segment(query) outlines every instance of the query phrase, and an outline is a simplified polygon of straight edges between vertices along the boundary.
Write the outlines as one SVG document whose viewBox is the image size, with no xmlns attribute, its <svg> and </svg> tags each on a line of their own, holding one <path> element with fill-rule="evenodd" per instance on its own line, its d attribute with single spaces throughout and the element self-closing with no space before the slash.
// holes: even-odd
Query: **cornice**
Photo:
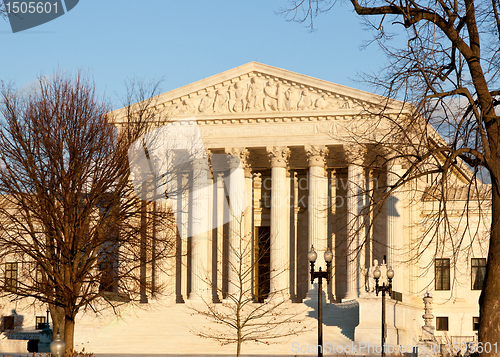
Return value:
<svg viewBox="0 0 500 357">
<path fill-rule="evenodd" d="M 341 121 L 364 120 L 370 119 L 377 120 L 381 118 L 375 118 L 374 115 L 366 113 L 359 113 L 359 111 L 350 110 L 340 112 L 336 111 L 328 112 L 309 111 L 293 112 L 263 113 L 218 114 L 208 115 L 185 115 L 173 117 L 168 120 L 164 120 L 153 122 L 159 124 L 167 122 L 173 122 L 189 118 L 195 118 L 198 125 L 242 124 L 278 123 L 308 122 L 331 121 Z M 402 113 L 396 110 L 394 113 L 384 113 L 387 118 L 395 118 Z"/>
</svg>

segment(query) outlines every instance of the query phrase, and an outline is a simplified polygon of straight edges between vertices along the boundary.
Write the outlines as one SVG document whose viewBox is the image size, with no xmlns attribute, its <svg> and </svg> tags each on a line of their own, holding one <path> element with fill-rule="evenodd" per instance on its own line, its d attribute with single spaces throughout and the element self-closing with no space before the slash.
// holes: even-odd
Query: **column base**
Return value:
<svg viewBox="0 0 500 357">
<path fill-rule="evenodd" d="M 318 299 L 318 284 L 315 282 L 314 284 L 310 285 L 310 287 L 304 299 Z M 327 299 L 332 302 L 333 294 L 328 293 L 328 285 L 325 280 L 324 282 L 323 280 L 323 289 L 322 293 L 323 299 Z"/>
<path fill-rule="evenodd" d="M 241 298 L 242 301 L 250 301 L 255 300 L 250 292 L 246 293 L 247 292 L 240 294 L 236 292 L 235 292 L 233 293 L 227 293 L 225 298 L 219 300 L 223 303 L 233 303 Z"/>
<path fill-rule="evenodd" d="M 358 299 L 358 295 L 356 291 L 350 291 L 352 292 L 347 292 L 345 297 L 343 299 L 342 297 L 342 302 Z"/>
<path fill-rule="evenodd" d="M 198 294 L 200 293 L 195 293 L 191 292 L 188 297 L 188 300 L 191 301 L 199 301 L 212 302 L 212 298 L 208 293 L 204 293 Z"/>
<path fill-rule="evenodd" d="M 316 286 L 314 288 L 308 291 L 305 298 L 304 297 L 304 301 L 308 300 L 312 300 L 317 301 L 319 297 L 318 290 Z M 326 301 L 326 299 L 327 293 L 323 290 L 321 295 L 324 301 Z"/>
<path fill-rule="evenodd" d="M 291 296 L 289 292 L 284 292 L 280 291 L 278 292 L 270 292 L 267 299 L 265 299 L 266 302 L 273 301 L 280 301 L 278 302 L 287 301 L 292 301 Z"/>
<path fill-rule="evenodd" d="M 217 303 L 221 303 L 222 301 L 222 300 L 218 294 L 217 293 L 213 293 L 211 298 L 212 302 Z"/>
</svg>

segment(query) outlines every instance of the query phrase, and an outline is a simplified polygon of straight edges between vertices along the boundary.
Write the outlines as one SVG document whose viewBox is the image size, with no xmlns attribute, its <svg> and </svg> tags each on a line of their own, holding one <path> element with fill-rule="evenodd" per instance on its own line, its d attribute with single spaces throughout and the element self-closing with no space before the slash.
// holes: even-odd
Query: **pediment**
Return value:
<svg viewBox="0 0 500 357">
<path fill-rule="evenodd" d="M 391 107 L 400 110 L 403 103 L 395 101 L 388 102 L 386 98 L 304 75 L 299 74 L 282 69 L 254 62 L 250 63 L 157 96 L 155 103 L 156 108 L 161 110 L 162 114 L 167 117 L 200 116 L 204 117 L 233 115 L 256 116 L 272 114 L 300 115 L 305 112 L 311 115 L 321 115 L 326 112 L 331 113 L 353 115 L 358 114 L 362 111 L 369 112 L 375 112 L 379 109 L 386 109 Z"/>
</svg>

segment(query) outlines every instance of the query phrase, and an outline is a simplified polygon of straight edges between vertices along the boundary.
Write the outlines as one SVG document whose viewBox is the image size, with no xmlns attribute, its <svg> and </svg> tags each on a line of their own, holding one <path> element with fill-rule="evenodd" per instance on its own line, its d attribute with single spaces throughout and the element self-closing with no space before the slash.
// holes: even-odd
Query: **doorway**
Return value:
<svg viewBox="0 0 500 357">
<path fill-rule="evenodd" d="M 263 226 L 261 227 L 256 227 L 255 237 L 255 283 L 254 281 L 255 297 L 258 302 L 262 302 L 268 298 L 270 290 L 270 226 Z"/>
</svg>

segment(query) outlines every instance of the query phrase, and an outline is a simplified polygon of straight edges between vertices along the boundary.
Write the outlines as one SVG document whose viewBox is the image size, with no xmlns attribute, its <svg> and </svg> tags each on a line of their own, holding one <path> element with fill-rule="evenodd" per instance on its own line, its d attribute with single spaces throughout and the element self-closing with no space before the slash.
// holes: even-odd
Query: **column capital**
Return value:
<svg viewBox="0 0 500 357">
<path fill-rule="evenodd" d="M 403 165 L 404 161 L 404 154 L 399 151 L 394 150 L 389 148 L 385 148 L 381 153 L 385 160 L 385 166 L 389 167 L 395 165 Z"/>
<path fill-rule="evenodd" d="M 349 145 L 345 145 L 344 148 L 345 155 L 347 160 L 348 164 L 361 165 L 366 157 L 367 151 L 365 146 L 355 144 L 351 144 Z"/>
<path fill-rule="evenodd" d="M 327 147 L 323 145 L 305 145 L 304 148 L 308 157 L 309 167 L 315 166 L 324 167 L 325 165 L 325 161 L 327 154 L 328 156 L 329 151 Z"/>
<path fill-rule="evenodd" d="M 271 167 L 281 167 L 286 168 L 287 166 L 287 162 L 291 152 L 289 148 L 285 146 L 274 146 L 272 147 L 266 147 L 266 152 L 267 150 L 271 163 Z"/>
<path fill-rule="evenodd" d="M 208 173 L 207 177 L 210 181 L 211 180 L 214 178 L 213 175 L 212 158 L 213 153 L 211 149 L 205 149 L 208 162 Z"/>
<path fill-rule="evenodd" d="M 399 182 L 402 178 L 403 173 L 402 172 L 402 167 L 401 162 L 400 160 L 396 158 L 391 160 L 387 162 L 386 166 L 387 174 L 387 186 L 394 186 L 399 183 L 400 185 L 405 181 Z"/>
<path fill-rule="evenodd" d="M 206 171 L 210 171 L 210 169 L 207 158 L 197 158 L 191 162 L 192 168 L 194 170 Z"/>
<path fill-rule="evenodd" d="M 246 171 L 250 169 L 250 166 L 248 162 L 248 158 L 250 153 L 248 149 L 243 147 L 235 147 L 231 148 L 225 148 L 225 153 L 232 156 L 229 159 L 229 165 L 230 169 L 235 169 L 239 167 L 241 162 L 241 167 Z"/>
<path fill-rule="evenodd" d="M 390 158 L 387 158 L 386 166 L 390 169 L 397 166 L 402 167 L 403 165 L 403 159 L 398 157 L 389 157 Z"/>
</svg>

